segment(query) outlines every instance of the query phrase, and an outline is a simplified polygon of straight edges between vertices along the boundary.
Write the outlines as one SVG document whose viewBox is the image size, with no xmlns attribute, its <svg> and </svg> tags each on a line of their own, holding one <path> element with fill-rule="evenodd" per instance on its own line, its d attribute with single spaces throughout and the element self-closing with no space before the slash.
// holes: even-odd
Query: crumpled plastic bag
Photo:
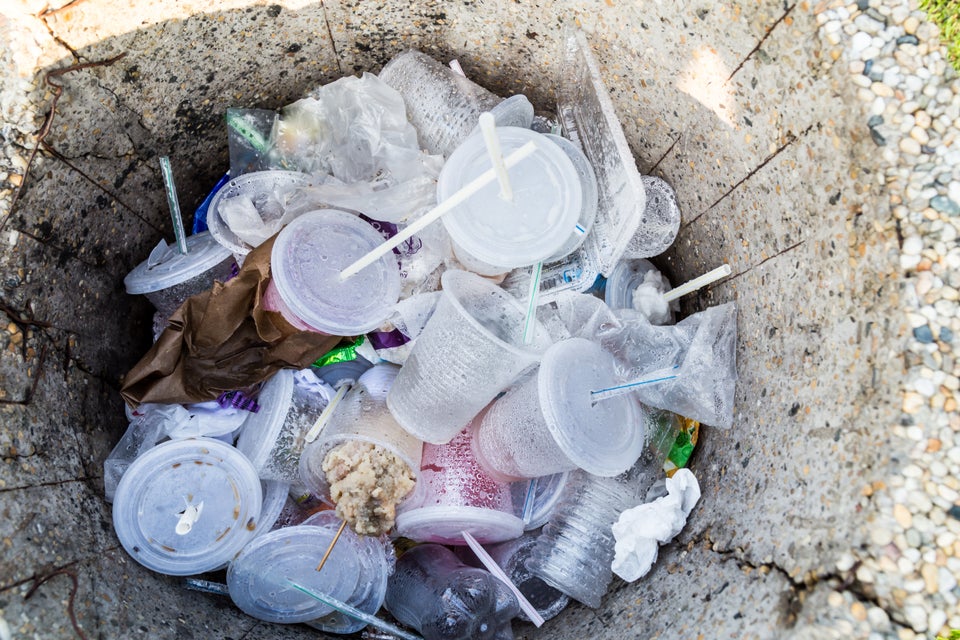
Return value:
<svg viewBox="0 0 960 640">
<path fill-rule="evenodd" d="M 637 387 L 632 393 L 641 403 L 660 409 L 665 409 L 708 425 L 724 428 L 732 427 L 736 372 L 736 307 L 734 303 L 719 305 L 691 315 L 675 325 L 654 326 L 641 314 L 631 309 L 612 310 L 600 300 L 584 294 L 566 293 L 558 297 L 557 306 L 564 323 L 574 337 L 583 337 L 597 342 L 615 357 L 618 375 L 623 383 L 662 375 L 668 369 L 675 378 Z"/>
<path fill-rule="evenodd" d="M 682 529 L 690 513 L 700 498 L 701 494 L 698 482 L 690 469 L 679 469 L 672 478 L 666 480 L 667 495 L 650 502 L 623 511 L 612 527 L 615 543 L 612 571 L 624 580 L 630 582 L 637 580 L 648 572 L 658 557 L 658 545 L 671 541 Z"/>
<path fill-rule="evenodd" d="M 323 181 L 307 189 L 314 197 L 333 206 L 359 211 L 372 218 L 396 223 L 402 222 L 415 211 L 436 204 L 436 181 L 444 159 L 421 151 L 416 130 L 409 122 L 402 95 L 375 76 L 365 72 L 360 78 L 349 76 L 320 87 L 309 96 L 284 108 L 271 137 L 273 152 L 281 167 L 327 176 Z"/>
</svg>

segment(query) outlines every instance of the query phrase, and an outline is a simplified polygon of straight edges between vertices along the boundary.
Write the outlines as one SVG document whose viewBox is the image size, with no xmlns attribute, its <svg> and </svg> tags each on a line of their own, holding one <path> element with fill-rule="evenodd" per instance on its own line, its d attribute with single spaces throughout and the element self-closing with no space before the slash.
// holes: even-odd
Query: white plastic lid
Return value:
<svg viewBox="0 0 960 640">
<path fill-rule="evenodd" d="M 273 280 L 283 300 L 294 314 L 316 330 L 335 335 L 348 336 L 362 334 L 377 328 L 389 317 L 399 298 L 401 287 L 399 266 L 393 254 L 388 253 L 352 277 L 341 281 L 339 272 L 384 242 L 384 238 L 373 227 L 356 216 L 333 208 L 309 212 L 298 217 L 280 232 L 272 249 L 271 264 Z"/>
<path fill-rule="evenodd" d="M 406 511 L 397 516 L 395 529 L 397 534 L 419 542 L 429 542 L 452 545 L 467 545 L 460 533 L 467 531 L 483 544 L 491 544 L 513 539 L 522 535 L 524 528 L 522 520 L 513 514 L 483 508 L 464 506 L 429 506 Z"/>
<path fill-rule="evenodd" d="M 548 262 L 559 260 L 576 250 L 584 241 L 591 230 L 595 221 L 598 207 L 598 184 L 594 170 L 589 160 L 577 145 L 562 136 L 551 134 L 543 134 L 547 138 L 559 146 L 573 163 L 580 181 L 582 190 L 582 204 L 579 217 L 575 228 L 561 248 L 554 255 L 547 259 Z"/>
<path fill-rule="evenodd" d="M 332 608 L 289 585 L 290 580 L 304 587 L 346 602 L 356 588 L 360 574 L 361 563 L 356 547 L 347 536 L 343 536 L 333 547 L 321 572 L 316 569 L 334 537 L 337 528 L 308 525 L 298 525 L 272 531 L 259 537 L 246 546 L 229 566 L 227 573 L 227 583 L 231 598 L 242 611 L 260 620 L 277 623 L 297 623 L 316 619 L 330 612 Z"/>
<path fill-rule="evenodd" d="M 444 226 L 458 246 L 476 258 L 491 265 L 500 265 L 513 268 L 534 264 L 556 253 L 567 240 L 579 217 L 582 204 L 582 188 L 575 167 L 563 150 L 542 135 L 527 129 L 499 126 L 496 130 L 504 157 L 528 142 L 533 141 L 538 151 L 522 161 L 508 172 L 514 197 L 512 202 L 500 199 L 498 181 L 492 182 L 443 217 Z M 438 179 L 437 202 L 442 202 L 491 167 L 482 135 L 473 135 L 454 151 L 443 167 Z"/>
<path fill-rule="evenodd" d="M 261 469 L 266 463 L 269 454 L 280 433 L 291 406 L 294 389 L 294 372 L 290 369 L 281 369 L 265 383 L 258 396 L 257 400 L 261 410 L 248 416 L 236 446 L 251 462 L 255 469 Z"/>
<path fill-rule="evenodd" d="M 548 428 L 557 444 L 574 464 L 591 474 L 606 477 L 614 476 L 629 469 L 640 456 L 645 441 L 635 401 L 628 395 L 618 396 L 594 403 L 589 391 L 607 388 L 618 383 L 613 356 L 591 341 L 580 338 L 572 338 L 552 345 L 543 356 L 538 374 L 538 385 L 541 409 Z"/>
<path fill-rule="evenodd" d="M 176 243 L 168 245 L 163 240 L 154 248 L 149 257 L 130 272 L 124 279 L 127 293 L 133 295 L 149 293 L 169 288 L 195 277 L 216 266 L 232 256 L 231 252 L 216 242 L 208 231 L 186 237 L 188 254 L 180 254 Z"/>
<path fill-rule="evenodd" d="M 280 194 L 309 184 L 310 175 L 298 172 L 279 170 L 264 171 L 247 173 L 233 178 L 216 192 L 210 202 L 207 214 L 207 226 L 214 240 L 232 253 L 239 256 L 246 256 L 253 248 L 233 233 L 220 215 L 220 205 L 225 200 L 241 196 L 246 196 L 254 199 L 259 195 L 275 192 Z"/>
<path fill-rule="evenodd" d="M 129 555 L 150 570 L 170 575 L 192 575 L 220 568 L 232 559 L 255 535 L 262 504 L 262 493 L 260 481 L 250 462 L 235 448 L 210 438 L 169 441 L 152 448 L 133 462 L 119 483 L 113 506 L 114 526 L 119 540 Z"/>
</svg>

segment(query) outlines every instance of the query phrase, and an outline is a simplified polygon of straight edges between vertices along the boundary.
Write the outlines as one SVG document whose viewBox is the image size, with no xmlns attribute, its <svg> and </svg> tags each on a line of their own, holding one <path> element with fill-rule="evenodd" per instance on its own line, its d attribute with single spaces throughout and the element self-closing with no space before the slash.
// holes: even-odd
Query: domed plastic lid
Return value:
<svg viewBox="0 0 960 640">
<path fill-rule="evenodd" d="M 345 535 L 334 546 L 321 572 L 316 569 L 335 536 L 336 528 L 307 525 L 299 525 L 272 531 L 259 537 L 245 547 L 228 568 L 227 582 L 230 595 L 235 604 L 247 614 L 264 621 L 279 623 L 295 623 L 313 620 L 331 612 L 331 608 L 293 587 L 288 581 L 292 581 L 307 589 L 332 596 L 340 601 L 348 601 L 356 589 L 360 578 L 362 561 L 356 543 Z"/>
<path fill-rule="evenodd" d="M 304 214 L 293 221 L 278 235 L 272 251 L 271 264 L 273 280 L 283 300 L 294 314 L 315 329 L 329 334 L 346 336 L 362 334 L 377 328 L 390 316 L 400 295 L 401 279 L 398 265 L 393 253 L 388 253 L 352 277 L 342 280 L 339 275 L 342 270 L 384 242 L 384 238 L 371 226 L 356 216 L 339 210 L 325 209 Z"/>
<path fill-rule="evenodd" d="M 576 144 L 561 136 L 552 134 L 543 134 L 547 138 L 560 147 L 572 162 L 579 178 L 582 190 L 582 204 L 579 217 L 575 228 L 561 248 L 546 261 L 551 262 L 561 259 L 576 250 L 584 241 L 591 230 L 595 221 L 598 208 L 598 184 L 594 170 L 589 160 Z"/>
<path fill-rule="evenodd" d="M 214 267 L 232 256 L 231 252 L 216 242 L 208 231 L 186 237 L 188 250 L 188 254 L 180 254 L 175 243 L 168 245 L 163 241 L 155 247 L 147 259 L 141 263 L 123 279 L 127 293 L 133 295 L 149 293 L 169 288 L 195 277 Z"/>
<path fill-rule="evenodd" d="M 419 542 L 429 542 L 452 545 L 466 545 L 462 535 L 463 530 L 469 532 L 483 545 L 506 541 L 521 536 L 524 529 L 522 520 L 514 515 L 500 511 L 471 507 L 432 506 L 405 511 L 397 516 L 395 529 L 397 534 Z"/>
<path fill-rule="evenodd" d="M 629 395 L 618 396 L 594 403 L 590 391 L 612 387 L 619 382 L 616 376 L 613 356 L 591 341 L 579 337 L 556 343 L 544 354 L 538 374 L 538 385 L 541 409 L 547 425 L 557 444 L 574 464 L 594 475 L 606 477 L 614 476 L 630 468 L 641 454 L 644 440 L 636 404 Z"/>
<path fill-rule="evenodd" d="M 528 142 L 533 141 L 538 150 L 508 171 L 514 196 L 512 203 L 500 198 L 498 181 L 492 182 L 443 217 L 443 223 L 458 246 L 476 258 L 491 265 L 514 267 L 530 265 L 547 258 L 556 253 L 574 231 L 582 206 L 582 188 L 575 167 L 563 150 L 542 135 L 527 129 L 500 126 L 496 130 L 504 157 Z M 442 202 L 491 167 L 483 137 L 475 134 L 454 151 L 443 167 L 438 180 L 438 202 Z"/>
<path fill-rule="evenodd" d="M 221 568 L 254 537 L 262 503 L 261 483 L 250 462 L 234 448 L 210 437 L 171 441 L 158 445 L 135 460 L 124 475 L 117 489 L 113 509 L 114 526 L 119 540 L 129 555 L 149 569 L 169 575 L 192 575 Z"/>
<path fill-rule="evenodd" d="M 260 408 L 258 412 L 249 415 L 237 443 L 237 449 L 249 458 L 255 469 L 260 469 L 266 464 L 267 458 L 280 433 L 291 406 L 294 389 L 294 372 L 290 369 L 281 369 L 265 383 L 257 399 Z"/>
<path fill-rule="evenodd" d="M 207 222 L 210 233 L 215 241 L 234 254 L 240 256 L 246 256 L 253 248 L 233 233 L 220 215 L 220 205 L 225 200 L 241 196 L 252 198 L 256 205 L 257 199 L 270 196 L 279 197 L 285 192 L 307 185 L 311 176 L 307 174 L 292 171 L 270 170 L 244 174 L 231 179 L 213 196 L 208 207 Z M 278 212 L 277 218 L 282 217 L 284 212 Z"/>
</svg>

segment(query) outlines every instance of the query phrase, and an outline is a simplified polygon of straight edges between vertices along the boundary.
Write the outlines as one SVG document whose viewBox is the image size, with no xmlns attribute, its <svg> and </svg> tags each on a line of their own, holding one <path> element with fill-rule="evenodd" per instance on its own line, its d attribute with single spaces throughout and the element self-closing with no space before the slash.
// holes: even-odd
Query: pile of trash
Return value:
<svg viewBox="0 0 960 640">
<path fill-rule="evenodd" d="M 190 588 L 228 595 L 244 613 L 273 623 L 303 623 L 330 633 L 354 633 L 370 624 L 397 637 L 435 639 L 510 638 L 515 617 L 541 626 L 574 599 L 597 608 L 615 573 L 627 581 L 641 578 L 655 562 L 658 547 L 678 534 L 700 496 L 697 480 L 685 466 L 701 425 L 732 426 L 737 312 L 729 303 L 675 321 L 677 298 L 729 273 L 724 267 L 675 289 L 648 259 L 669 248 L 679 230 L 680 212 L 673 192 L 664 181 L 638 173 L 582 33 L 567 37 L 556 114 L 539 114 L 522 94 L 504 100 L 421 52 L 403 51 L 375 75 L 341 78 L 279 111 L 228 109 L 229 170 L 194 216 L 192 234 L 184 232 L 172 176 L 165 170 L 176 242 L 161 242 L 125 280 L 128 293 L 146 295 L 156 308 L 154 344 L 123 380 L 130 426 L 105 463 L 105 484 L 118 538 L 129 555 L 150 570 L 184 578 Z"/>
</svg>

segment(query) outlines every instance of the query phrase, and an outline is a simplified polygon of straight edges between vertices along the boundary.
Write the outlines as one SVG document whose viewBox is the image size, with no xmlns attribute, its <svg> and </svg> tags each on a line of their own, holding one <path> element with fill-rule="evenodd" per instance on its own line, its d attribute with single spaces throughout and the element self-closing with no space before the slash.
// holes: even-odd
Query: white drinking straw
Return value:
<svg viewBox="0 0 960 640">
<path fill-rule="evenodd" d="M 687 294 L 712 283 L 730 274 L 732 270 L 729 264 L 725 264 L 684 284 L 669 291 L 663 294 L 664 299 L 668 302 Z"/>
<path fill-rule="evenodd" d="M 340 272 L 340 279 L 344 280 L 352 276 L 401 244 L 433 222 L 468 199 L 497 178 L 493 169 L 489 169 L 456 192 L 449 198 L 405 228 L 392 238 L 377 247 Z M 505 165 L 508 170 L 537 150 L 536 143 L 530 141 L 514 151 L 503 160 Z"/>
<path fill-rule="evenodd" d="M 288 583 L 297 590 L 354 619 L 375 627 L 383 631 L 394 635 L 405 640 L 424 640 L 421 637 L 407 632 L 394 625 L 375 616 L 362 611 L 327 594 L 323 594 L 307 588 L 287 579 Z"/>
<path fill-rule="evenodd" d="M 678 374 L 666 375 L 680 367 L 676 365 L 672 367 L 654 372 L 640 379 L 597 390 L 590 391 L 591 397 L 593 404 L 600 401 L 629 393 L 636 389 L 637 387 L 661 382 L 677 378 Z"/>
<path fill-rule="evenodd" d="M 504 163 L 498 137 L 496 131 L 496 122 L 491 112 L 484 112 L 479 117 L 479 127 L 482 133 L 490 161 L 496 173 L 500 188 L 499 198 L 509 202 L 513 202 L 513 193 Z"/>
<path fill-rule="evenodd" d="M 322 431 L 339 402 L 340 402 L 351 385 L 347 384 L 342 384 L 333 398 L 304 437 L 305 443 L 312 443 Z"/>
<path fill-rule="evenodd" d="M 160 165 L 169 207 L 172 219 L 175 238 L 179 253 L 184 255 L 188 254 L 188 247 L 186 241 L 186 235 L 183 224 L 182 216 L 169 157 L 163 155 L 160 159 Z"/>
<path fill-rule="evenodd" d="M 472 535 L 467 531 L 462 531 L 461 535 L 488 571 L 503 582 L 511 591 L 517 599 L 521 609 L 527 616 L 532 623 L 538 628 L 543 625 L 545 621 L 533 606 L 517 588 L 505 573 Z"/>
<path fill-rule="evenodd" d="M 542 262 L 538 262 L 532 269 L 528 299 L 528 304 L 522 338 L 522 343 L 527 346 L 533 342 L 533 328 L 535 324 L 537 302 L 540 286 L 542 270 Z"/>
</svg>

